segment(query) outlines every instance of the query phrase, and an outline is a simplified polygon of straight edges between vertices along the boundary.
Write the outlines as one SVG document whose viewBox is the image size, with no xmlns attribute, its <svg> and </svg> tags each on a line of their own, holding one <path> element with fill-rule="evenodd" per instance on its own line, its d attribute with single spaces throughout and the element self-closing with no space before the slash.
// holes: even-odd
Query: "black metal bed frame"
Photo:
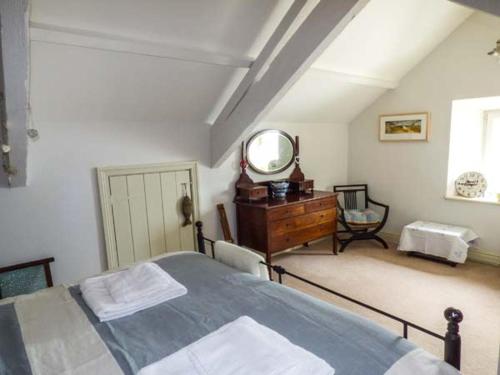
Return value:
<svg viewBox="0 0 500 375">
<path fill-rule="evenodd" d="M 280 265 L 273 265 L 262 261 L 261 263 L 278 274 L 278 282 L 283 285 L 283 276 L 286 275 L 339 297 L 370 310 L 403 324 L 403 338 L 408 339 L 408 328 L 410 327 L 431 336 L 444 341 L 444 361 L 448 363 L 460 371 L 461 364 L 461 337 L 459 333 L 459 324 L 463 319 L 463 315 L 460 310 L 449 306 L 444 312 L 444 316 L 447 321 L 447 330 L 444 336 L 427 329 L 409 321 L 355 299 L 288 271 Z M 203 225 L 201 221 L 196 222 L 198 251 L 206 255 L 206 242 L 209 243 L 211 250 L 211 255 L 215 260 L 215 241 L 204 236 L 202 229 Z"/>
</svg>

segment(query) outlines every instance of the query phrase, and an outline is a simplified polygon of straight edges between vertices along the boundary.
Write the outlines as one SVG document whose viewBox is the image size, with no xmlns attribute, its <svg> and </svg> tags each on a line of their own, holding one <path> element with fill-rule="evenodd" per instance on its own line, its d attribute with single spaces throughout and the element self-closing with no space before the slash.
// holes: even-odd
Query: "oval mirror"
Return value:
<svg viewBox="0 0 500 375">
<path fill-rule="evenodd" d="M 295 154 L 295 147 L 293 139 L 285 132 L 278 130 L 263 130 L 253 135 L 247 143 L 246 152 L 248 164 L 255 172 L 262 174 L 271 174 L 278 173 L 285 170 L 293 163 Z"/>
</svg>

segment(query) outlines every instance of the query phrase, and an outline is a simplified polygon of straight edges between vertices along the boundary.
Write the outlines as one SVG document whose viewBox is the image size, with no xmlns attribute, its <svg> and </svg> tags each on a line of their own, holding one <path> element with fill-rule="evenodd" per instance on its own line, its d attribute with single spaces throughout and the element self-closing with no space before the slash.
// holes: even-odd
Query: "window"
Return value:
<svg viewBox="0 0 500 375">
<path fill-rule="evenodd" d="M 460 174 L 469 171 L 477 171 L 482 173 L 486 178 L 488 185 L 485 195 L 477 200 L 491 202 L 500 202 L 500 97 L 466 99 L 453 101 L 452 108 L 448 173 L 447 197 L 453 198 L 457 196 L 455 189 L 455 181 Z"/>
<path fill-rule="evenodd" d="M 488 111 L 485 115 L 485 122 L 483 150 L 483 171 L 488 182 L 488 190 L 496 193 L 500 193 L 500 110 Z"/>
</svg>

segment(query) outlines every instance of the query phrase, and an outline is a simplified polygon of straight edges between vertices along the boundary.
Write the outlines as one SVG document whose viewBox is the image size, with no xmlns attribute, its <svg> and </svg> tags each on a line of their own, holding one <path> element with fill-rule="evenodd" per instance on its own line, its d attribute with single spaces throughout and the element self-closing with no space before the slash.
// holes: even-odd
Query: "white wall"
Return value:
<svg viewBox="0 0 500 375">
<path fill-rule="evenodd" d="M 239 70 L 235 68 L 40 42 L 31 42 L 31 105 L 33 126 L 40 131 L 40 139 L 30 142 L 28 158 L 30 173 L 27 187 L 12 189 L 0 188 L 0 266 L 51 256 L 56 258 L 53 268 L 55 282 L 71 282 L 105 269 L 105 254 L 95 168 L 102 166 L 199 160 L 201 214 L 207 236 L 221 238 L 215 204 L 221 202 L 225 203 L 235 233 L 233 204 L 234 184 L 239 172 L 239 152 L 235 151 L 218 169 L 210 169 L 209 128 L 208 119 L 224 89 Z M 109 24 L 109 10 L 101 9 L 99 1 L 87 2 L 52 0 L 48 1 L 33 1 L 32 21 L 86 28 L 135 36 L 143 36 L 189 47 L 188 38 L 192 45 L 216 52 L 254 55 L 272 31 L 272 25 L 266 25 L 271 13 L 279 20 L 279 13 L 286 11 L 287 0 L 248 7 L 230 6 L 231 0 L 219 0 L 208 9 L 224 19 L 216 24 L 202 12 L 197 12 L 194 19 L 184 16 L 190 9 L 182 1 L 171 9 L 167 16 L 186 27 L 172 28 L 170 23 L 156 16 L 166 9 L 142 13 L 135 23 L 125 22 L 137 3 L 127 1 L 120 16 Z M 303 167 L 308 177 L 316 179 L 318 188 L 345 181 L 347 173 L 347 126 L 291 124 L 278 124 L 275 126 L 301 137 Z M 246 33 L 231 33 L 227 30 L 241 29 L 241 22 Z M 240 12 L 248 18 L 241 21 Z M 192 33 L 185 36 L 184 29 Z M 274 127 L 273 123 L 261 126 Z"/>
<path fill-rule="evenodd" d="M 486 54 L 494 45 L 499 36 L 500 19 L 477 12 L 470 18 L 401 81 L 399 88 L 385 94 L 353 121 L 349 129 L 349 159 L 348 174 L 350 182 L 365 182 L 369 184 L 374 199 L 390 204 L 391 212 L 386 231 L 397 233 L 406 224 L 417 219 L 422 219 L 468 226 L 474 229 L 481 237 L 479 247 L 500 255 L 500 233 L 498 226 L 500 215 L 500 206 L 444 200 L 447 182 L 448 157 L 450 130 L 451 106 L 454 99 L 494 96 L 500 95 L 500 64 Z M 426 143 L 410 143 L 404 142 L 384 143 L 378 142 L 378 115 L 383 114 L 412 112 L 430 111 L 432 119 L 430 141 Z"/>
<path fill-rule="evenodd" d="M 315 189 L 332 191 L 333 185 L 347 183 L 347 170 L 348 126 L 344 124 L 330 124 L 314 123 L 316 124 L 263 122 L 256 128 L 255 132 L 265 129 L 280 129 L 294 137 L 299 135 L 301 168 L 306 177 L 315 180 Z M 215 224 L 218 238 L 222 238 L 222 233 L 218 224 L 218 218 L 213 211 L 213 206 L 221 201 L 225 206 L 233 236 L 236 237 L 236 227 L 235 208 L 232 202 L 234 195 L 234 184 L 239 175 L 240 149 L 234 151 L 221 167 L 209 170 L 207 176 L 210 180 L 218 178 L 224 179 L 228 182 L 224 186 L 224 190 L 220 190 L 212 196 L 213 205 L 206 208 L 211 210 L 207 216 L 206 225 L 211 229 Z M 248 168 L 248 174 L 256 182 L 273 179 L 287 178 L 293 170 L 293 165 L 283 172 L 272 176 L 258 174 Z"/>
<path fill-rule="evenodd" d="M 233 205 L 234 183 L 238 175 L 239 152 L 235 152 L 219 169 L 209 169 L 208 127 L 202 124 L 95 122 L 65 122 L 38 122 L 42 134 L 41 139 L 30 146 L 29 160 L 31 175 L 29 187 L 10 189 L 0 188 L 0 264 L 4 265 L 51 256 L 56 258 L 53 268 L 55 282 L 70 282 L 101 271 L 105 266 L 105 253 L 95 172 L 95 167 L 104 166 L 194 160 L 200 160 L 200 188 L 201 214 L 206 226 L 206 233 L 212 237 L 217 233 L 221 237 L 214 204 L 221 202 L 225 203 L 235 234 Z M 324 124 L 305 126 L 279 124 L 279 128 L 301 137 L 303 168 L 308 177 L 316 178 L 318 187 L 329 187 L 335 183 L 345 182 L 347 167 L 346 157 L 347 137 L 347 127 Z M 36 90 L 34 95 L 46 95 L 45 91 Z M 266 128 L 275 126 L 267 123 Z"/>
<path fill-rule="evenodd" d="M 299 136 L 299 143 L 301 168 L 307 178 L 313 178 L 315 181 L 315 189 L 332 190 L 333 185 L 345 183 L 347 179 L 348 124 L 304 123 L 264 122 L 259 125 L 256 131 L 263 129 L 278 129 L 288 132 L 292 137 Z M 269 179 L 272 177 L 259 175 L 254 173 L 250 170 L 249 175 L 256 181 Z M 289 169 L 276 176 L 271 176 L 274 178 L 288 177 L 293 169 L 293 165 Z"/>
<path fill-rule="evenodd" d="M 97 166 L 133 164 L 186 160 L 207 160 L 208 148 L 203 145 L 203 136 L 206 131 L 194 125 L 186 125 L 135 123 L 66 123 L 40 123 L 43 130 L 41 139 L 30 146 L 29 162 L 30 170 L 30 183 L 28 187 L 9 189 L 0 189 L 0 264 L 8 264 L 55 255 L 54 274 L 56 282 L 69 282 L 103 270 L 105 260 L 95 170 Z M 211 191 L 204 195 L 205 202 Z"/>
</svg>

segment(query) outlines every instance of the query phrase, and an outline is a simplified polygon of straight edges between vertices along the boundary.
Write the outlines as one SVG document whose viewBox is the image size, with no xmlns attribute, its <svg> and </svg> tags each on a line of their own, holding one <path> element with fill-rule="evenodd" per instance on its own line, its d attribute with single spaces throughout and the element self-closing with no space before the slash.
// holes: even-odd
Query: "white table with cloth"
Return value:
<svg viewBox="0 0 500 375">
<path fill-rule="evenodd" d="M 405 226 L 402 232 L 398 248 L 399 251 L 416 252 L 439 257 L 444 258 L 451 262 L 458 263 L 464 263 L 466 259 L 470 242 L 478 238 L 478 235 L 468 228 L 438 223 L 421 221 L 417 221 Z"/>
</svg>

